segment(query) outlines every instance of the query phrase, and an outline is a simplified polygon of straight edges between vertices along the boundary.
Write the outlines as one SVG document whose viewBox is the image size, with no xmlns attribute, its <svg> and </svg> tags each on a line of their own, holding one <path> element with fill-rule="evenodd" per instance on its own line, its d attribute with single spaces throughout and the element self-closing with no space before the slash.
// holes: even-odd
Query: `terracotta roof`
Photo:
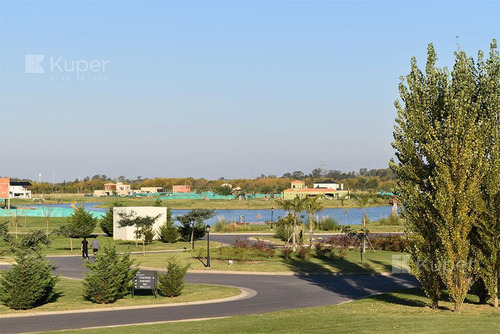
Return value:
<svg viewBox="0 0 500 334">
<path fill-rule="evenodd" d="M 304 183 L 306 182 L 299 180 L 297 180 L 292 182 L 290 183 Z"/>
</svg>

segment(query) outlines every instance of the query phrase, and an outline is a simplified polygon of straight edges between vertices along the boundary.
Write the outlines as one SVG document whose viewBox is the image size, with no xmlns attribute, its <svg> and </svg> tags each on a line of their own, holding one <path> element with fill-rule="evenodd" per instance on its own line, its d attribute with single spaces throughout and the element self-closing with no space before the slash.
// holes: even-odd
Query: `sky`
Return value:
<svg viewBox="0 0 500 334">
<path fill-rule="evenodd" d="M 263 174 L 281 175 L 298 169 L 307 173 L 316 168 L 357 171 L 361 168 L 386 168 L 394 152 L 391 146 L 399 78 L 409 72 L 411 57 L 416 56 L 419 66 L 424 66 L 428 43 L 433 43 L 439 58 L 438 66 L 452 67 L 458 39 L 460 49 L 475 57 L 479 49 L 487 51 L 492 40 L 500 38 L 500 2 L 404 1 L 77 1 L 0 1 L 0 175 L 37 180 L 59 182 L 102 173 L 110 177 L 158 177 L 253 178 Z"/>
</svg>

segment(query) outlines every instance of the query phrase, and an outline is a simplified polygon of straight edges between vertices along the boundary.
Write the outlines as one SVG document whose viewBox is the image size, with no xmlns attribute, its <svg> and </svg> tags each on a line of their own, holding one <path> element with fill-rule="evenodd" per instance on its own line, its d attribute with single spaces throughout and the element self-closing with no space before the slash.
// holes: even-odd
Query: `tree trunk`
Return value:
<svg viewBox="0 0 500 334">
<path fill-rule="evenodd" d="M 363 229 L 364 229 L 363 233 L 366 233 L 366 212 L 364 207 L 363 209 L 363 220 L 362 218 L 363 225 Z M 364 254 L 366 251 L 366 247 L 365 236 L 363 236 L 362 251 Z"/>
<path fill-rule="evenodd" d="M 193 250 L 194 248 L 194 223 L 192 224 L 191 233 L 191 244 Z"/>
<path fill-rule="evenodd" d="M 454 312 L 459 312 L 461 308 L 461 303 L 457 302 L 455 302 L 454 305 Z"/>
<path fill-rule="evenodd" d="M 437 300 L 432 300 L 431 304 L 430 308 L 431 306 L 431 309 L 438 309 L 439 306 L 438 305 L 439 301 Z"/>
<path fill-rule="evenodd" d="M 496 283 L 495 286 L 494 291 L 493 302 L 493 306 L 496 308 L 500 307 L 499 306 L 498 288 L 498 283 Z"/>
<path fill-rule="evenodd" d="M 311 250 L 312 246 L 312 238 L 313 222 L 313 218 L 314 217 L 310 216 L 309 221 L 309 247 Z"/>
<path fill-rule="evenodd" d="M 143 247 L 143 256 L 145 256 L 145 236 L 142 241 Z"/>
<path fill-rule="evenodd" d="M 292 242 L 293 250 L 295 253 L 296 249 L 296 245 L 297 241 L 296 234 L 296 224 L 297 218 L 296 214 L 294 214 L 293 231 L 292 238 Z"/>
<path fill-rule="evenodd" d="M 73 244 L 71 236 L 69 239 L 70 239 L 70 250 L 73 251 Z"/>
</svg>

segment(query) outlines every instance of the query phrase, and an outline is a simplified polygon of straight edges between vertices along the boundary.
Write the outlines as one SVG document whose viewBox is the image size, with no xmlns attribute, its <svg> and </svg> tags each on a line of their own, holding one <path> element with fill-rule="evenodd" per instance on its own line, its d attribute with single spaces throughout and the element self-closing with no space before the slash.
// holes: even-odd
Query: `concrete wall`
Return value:
<svg viewBox="0 0 500 334">
<path fill-rule="evenodd" d="M 166 222 L 167 212 L 167 207 L 114 207 L 113 210 L 113 240 L 127 240 L 132 241 L 136 240 L 135 233 L 135 227 L 131 226 L 125 227 L 120 227 L 118 223 L 121 218 L 119 213 L 124 212 L 129 214 L 133 211 L 136 216 L 147 216 L 154 217 L 160 214 L 162 215 L 155 221 L 153 226 L 153 230 L 156 234 L 157 229 Z"/>
</svg>

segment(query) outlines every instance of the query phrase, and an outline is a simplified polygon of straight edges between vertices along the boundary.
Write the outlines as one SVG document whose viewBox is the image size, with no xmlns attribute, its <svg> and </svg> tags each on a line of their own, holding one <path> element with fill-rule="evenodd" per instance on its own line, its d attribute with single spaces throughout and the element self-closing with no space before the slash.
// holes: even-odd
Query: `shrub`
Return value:
<svg viewBox="0 0 500 334">
<path fill-rule="evenodd" d="M 374 249 L 380 250 L 384 250 L 398 252 L 402 252 L 407 250 L 408 244 L 407 238 L 403 235 L 389 234 L 390 235 L 371 237 L 370 236 L 369 240 Z"/>
<path fill-rule="evenodd" d="M 174 257 L 170 257 L 167 261 L 167 273 L 159 275 L 158 286 L 159 291 L 161 295 L 169 297 L 173 297 L 178 296 L 181 294 L 184 287 L 185 277 L 187 270 L 189 266 L 181 266 L 178 262 Z"/>
<path fill-rule="evenodd" d="M 173 243 L 177 242 L 178 236 L 178 230 L 176 226 L 170 225 L 170 226 L 166 223 L 159 227 L 158 232 L 157 231 L 160 241 L 161 241 L 165 243 Z"/>
<path fill-rule="evenodd" d="M 292 235 L 293 231 L 292 227 L 285 225 L 281 224 L 283 225 L 280 225 L 276 228 L 275 237 L 285 241 L 290 240 L 290 239 Z"/>
<path fill-rule="evenodd" d="M 398 216 L 392 216 L 393 215 L 383 218 L 380 219 L 375 222 L 376 223 L 379 225 L 385 226 L 402 225 L 402 222 L 400 217 Z"/>
<path fill-rule="evenodd" d="M 101 230 L 109 236 L 113 236 L 113 209 L 111 208 L 100 220 L 100 226 Z"/>
<path fill-rule="evenodd" d="M 233 246 L 219 248 L 217 257 L 223 260 L 230 260 L 243 261 L 254 260 L 273 257 L 275 253 L 275 249 L 268 244 L 263 241 L 259 240 L 252 243 L 246 239 L 242 240 L 237 238 Z"/>
<path fill-rule="evenodd" d="M 328 217 L 322 217 L 320 225 L 320 229 L 324 231 L 334 231 L 339 229 L 339 224 L 334 218 Z"/>
<path fill-rule="evenodd" d="M 213 228 L 215 232 L 233 232 L 237 230 L 237 224 L 233 222 L 231 223 L 228 222 L 225 217 L 221 216 L 220 216 L 217 221 Z"/>
<path fill-rule="evenodd" d="M 294 250 L 290 247 L 283 247 L 282 251 L 283 257 L 286 261 L 287 260 L 289 259 L 291 254 L 293 251 Z"/>
<path fill-rule="evenodd" d="M 153 230 L 151 226 L 147 227 L 145 227 L 142 233 L 143 233 L 145 243 L 151 243 L 155 237 L 156 236 L 154 231 Z"/>
<path fill-rule="evenodd" d="M 300 259 L 305 260 L 309 258 L 310 256 L 310 250 L 308 247 L 300 246 L 297 250 L 297 257 Z"/>
<path fill-rule="evenodd" d="M 334 255 L 333 248 L 325 243 L 323 242 L 318 242 L 314 244 L 315 252 L 317 258 L 330 258 Z"/>
<path fill-rule="evenodd" d="M 89 300 L 98 303 L 104 304 L 111 303 L 126 296 L 130 292 L 132 281 L 138 269 L 129 269 L 134 262 L 130 257 L 130 252 L 120 256 L 115 247 L 112 247 L 104 247 L 102 251 L 96 258 L 94 263 L 88 261 L 84 264 L 90 271 L 86 273 L 83 281 L 84 289 L 84 297 Z"/>
<path fill-rule="evenodd" d="M 52 275 L 52 266 L 45 260 L 43 256 L 38 253 L 22 250 L 17 253 L 16 262 L 11 269 L 2 273 L 0 277 L 0 300 L 7 306 L 12 309 L 30 309 L 34 307 L 48 302 L 54 295 L 54 288 L 58 278 Z"/>
</svg>

